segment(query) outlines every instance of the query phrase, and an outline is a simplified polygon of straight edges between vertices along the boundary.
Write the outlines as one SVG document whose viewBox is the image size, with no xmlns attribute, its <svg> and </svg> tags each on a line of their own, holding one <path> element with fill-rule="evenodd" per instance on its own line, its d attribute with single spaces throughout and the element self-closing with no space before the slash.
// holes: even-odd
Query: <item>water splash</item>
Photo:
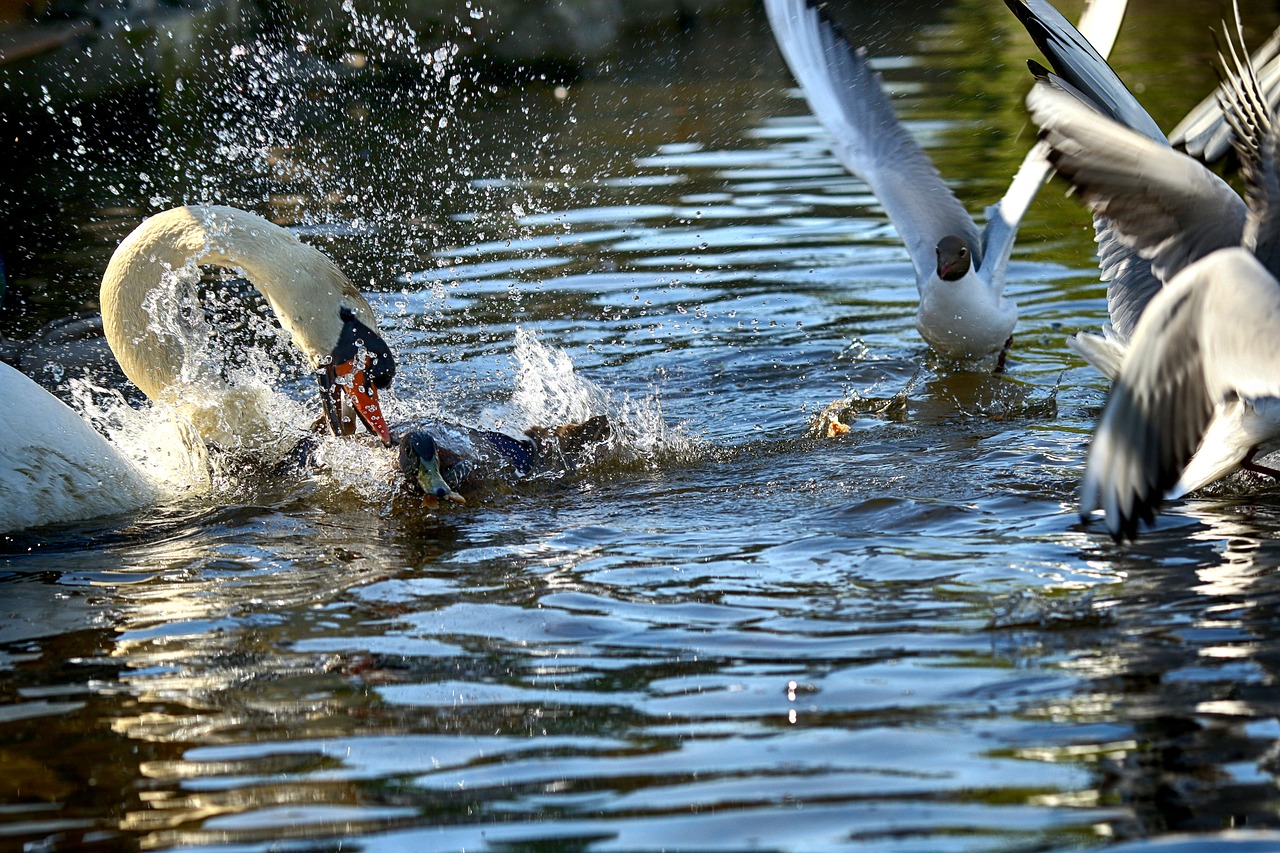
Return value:
<svg viewBox="0 0 1280 853">
<path fill-rule="evenodd" d="M 146 403 L 140 408 L 132 407 L 119 391 L 98 386 L 82 379 L 73 379 L 68 382 L 71 407 L 103 434 L 113 446 L 138 466 L 163 498 L 174 499 L 209 493 L 213 484 L 213 474 L 206 445 L 190 422 L 173 409 Z"/>
<path fill-rule="evenodd" d="M 517 327 L 513 355 L 517 367 L 514 390 L 508 405 L 486 409 L 481 415 L 484 426 L 497 429 L 518 425 L 522 427 L 533 425 L 551 426 L 581 422 L 595 415 L 606 415 L 609 419 L 612 431 L 607 459 L 613 464 L 638 464 L 656 466 L 668 461 L 700 455 L 700 442 L 681 425 L 670 425 L 663 415 L 661 403 L 656 394 L 638 399 L 628 395 L 614 395 L 577 372 L 567 352 L 541 343 L 532 331 Z"/>
<path fill-rule="evenodd" d="M 300 399 L 311 379 L 300 356 L 256 289 L 221 278 L 203 279 L 195 262 L 166 272 L 143 302 L 151 333 L 177 341 L 184 356 L 177 383 L 164 401 L 146 401 L 134 409 L 120 392 L 80 380 L 69 381 L 73 407 L 152 479 L 160 492 L 170 498 L 211 494 L 222 496 L 244 494 L 247 474 L 284 466 L 316 418 L 315 402 Z"/>
<path fill-rule="evenodd" d="M 396 451 L 384 448 L 375 441 L 366 437 L 346 438 L 325 435 L 320 437 L 312 455 L 312 472 L 324 487 L 340 491 L 353 493 L 369 503 L 385 502 L 396 490 L 399 476 Z"/>
<path fill-rule="evenodd" d="M 200 269 L 194 261 L 180 269 L 169 270 L 144 301 L 150 330 L 162 338 L 176 339 L 183 353 L 183 363 L 172 407 L 212 444 L 224 451 L 286 452 L 307 429 L 314 415 L 277 390 L 300 372 L 302 365 L 287 332 L 280 328 L 256 291 L 248 286 L 233 286 L 224 279 L 214 279 L 203 300 L 199 291 Z M 210 316 L 232 321 L 216 328 Z"/>
<path fill-rule="evenodd" d="M 313 27 L 298 26 L 236 44 L 207 58 L 199 73 L 209 84 L 176 90 L 165 110 L 174 119 L 162 131 L 157 148 L 166 152 L 152 202 L 166 205 L 208 200 L 256 209 L 269 208 L 274 218 L 297 223 L 329 238 L 350 239 L 355 260 L 375 271 L 394 263 L 407 264 L 428 254 L 448 213 L 442 200 L 458 192 L 477 196 L 478 207 L 510 214 L 509 188 L 500 194 L 466 183 L 489 167 L 474 161 L 478 141 L 470 122 L 455 120 L 458 113 L 498 88 L 480 83 L 478 71 L 463 64 L 472 19 L 454 21 L 447 35 L 424 38 L 405 23 L 347 1 L 336 18 Z M 201 132 L 194 135 L 186 124 L 190 115 L 200 116 Z M 494 169 L 507 161 L 494 157 Z"/>
</svg>

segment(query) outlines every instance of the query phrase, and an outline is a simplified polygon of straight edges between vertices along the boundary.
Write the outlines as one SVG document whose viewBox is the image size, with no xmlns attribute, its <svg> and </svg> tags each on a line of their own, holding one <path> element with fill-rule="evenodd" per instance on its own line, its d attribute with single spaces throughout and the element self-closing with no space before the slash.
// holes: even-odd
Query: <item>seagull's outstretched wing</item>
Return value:
<svg viewBox="0 0 1280 853">
<path fill-rule="evenodd" d="M 1224 120 L 1220 99 L 1228 93 L 1232 81 L 1226 80 L 1188 113 L 1169 134 L 1170 144 L 1182 147 L 1190 154 L 1206 162 L 1213 162 L 1225 155 L 1232 144 L 1232 133 L 1229 124 Z M 1255 72 L 1269 111 L 1274 111 L 1280 104 L 1280 28 L 1250 56 L 1250 64 Z"/>
<path fill-rule="evenodd" d="M 1109 531 L 1117 538 L 1133 537 L 1140 519 L 1150 522 L 1166 491 L 1174 486 L 1199 446 L 1218 405 L 1238 399 L 1253 400 L 1280 396 L 1280 284 L 1249 251 L 1239 247 L 1218 251 L 1186 268 L 1150 303 L 1129 346 L 1129 352 L 1100 421 L 1091 446 L 1081 494 L 1081 515 L 1103 509 Z"/>
<path fill-rule="evenodd" d="M 999 271 L 1000 279 L 1011 254 L 1020 221 L 1049 174 L 1048 145 L 1039 141 L 1028 153 L 1004 196 L 986 210 L 987 221 L 983 233 L 983 255 L 985 268 L 990 271 Z M 1082 38 L 1071 41 L 1071 46 L 1089 55 L 1072 58 L 1072 65 L 1092 62 L 1094 56 L 1105 65 L 1105 57 L 1113 46 L 1127 6 L 1127 0 L 1091 0 L 1081 17 L 1077 33 L 1068 24 L 1067 29 Z M 1037 0 L 1033 0 L 1038 7 L 1047 5 Z M 1052 14 L 1061 18 L 1051 7 L 1047 7 Z"/>
<path fill-rule="evenodd" d="M 1070 181 L 1094 214 L 1108 218 L 1116 241 L 1134 249 L 1151 262 L 1153 273 L 1167 283 L 1178 271 L 1217 249 L 1240 245 L 1246 217 L 1246 204 L 1225 182 L 1191 157 L 1124 127 L 1086 105 L 1076 97 L 1041 78 L 1027 97 L 1028 108 L 1051 150 L 1050 159 L 1057 171 Z"/>
<path fill-rule="evenodd" d="M 1082 44 L 1086 40 L 1046 0 L 1005 0 L 1059 74 L 1050 75 L 1034 63 L 1029 63 L 1038 78 L 1051 79 L 1054 84 L 1076 95 L 1096 109 L 1156 142 L 1164 143 L 1165 139 L 1158 126 L 1106 62 L 1106 51 L 1094 52 Z M 1150 263 L 1123 241 L 1105 216 L 1095 216 L 1094 225 L 1098 248 L 1101 279 L 1108 282 L 1107 302 L 1114 340 L 1122 346 L 1132 333 L 1145 306 L 1164 284 L 1152 273 Z"/>
<path fill-rule="evenodd" d="M 1220 87 L 1220 104 L 1224 122 L 1231 131 L 1230 138 L 1239 160 L 1245 185 L 1248 213 L 1241 244 L 1252 251 L 1273 275 L 1280 275 L 1280 176 L 1277 172 L 1277 162 L 1280 158 L 1280 141 L 1277 137 L 1270 105 L 1250 62 L 1244 59 L 1243 32 L 1237 6 L 1234 39 L 1229 32 L 1227 39 L 1229 57 L 1220 53 L 1219 57 L 1226 78 Z"/>
<path fill-rule="evenodd" d="M 919 281 L 927 281 L 936 271 L 936 246 L 945 235 L 962 237 L 977 255 L 981 250 L 977 226 L 917 143 L 899 123 L 877 73 L 870 68 L 865 50 L 854 48 L 814 0 L 765 0 L 765 7 L 779 47 L 815 115 L 833 138 L 833 153 L 848 170 L 867 182 L 907 246 Z M 982 258 L 974 257 L 975 265 L 981 267 Z"/>
<path fill-rule="evenodd" d="M 1104 57 L 1108 51 L 1094 50 L 1091 33 L 1087 39 L 1046 0 L 1005 0 L 1006 4 L 1023 25 L 1056 72 L 1076 89 L 1085 94 L 1102 112 L 1118 122 L 1154 140 L 1164 142 L 1165 136 L 1159 127 L 1109 66 Z"/>
</svg>

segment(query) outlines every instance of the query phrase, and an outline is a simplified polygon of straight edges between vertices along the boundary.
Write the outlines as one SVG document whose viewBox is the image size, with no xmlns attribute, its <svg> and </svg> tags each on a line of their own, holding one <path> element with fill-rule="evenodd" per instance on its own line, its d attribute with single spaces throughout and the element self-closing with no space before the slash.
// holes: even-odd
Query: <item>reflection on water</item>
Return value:
<svg viewBox="0 0 1280 853">
<path fill-rule="evenodd" d="M 139 148 L 108 136 L 56 160 L 20 194 L 74 193 L 23 237 L 16 287 L 34 295 L 46 277 L 89 299 L 112 246 L 146 210 L 205 194 L 272 212 L 331 253 L 367 288 L 403 364 L 388 406 L 393 421 L 427 415 L 518 427 L 604 409 L 620 426 L 625 450 L 573 477 L 525 483 L 466 507 L 431 513 L 391 497 L 381 450 L 332 442 L 323 470 L 281 478 L 231 471 L 212 502 L 192 496 L 135 516 L 13 536 L 1 543 L 0 838 L 42 847 L 261 849 L 291 841 L 306 850 L 357 835 L 373 849 L 488 848 L 1038 850 L 1176 832 L 1276 826 L 1279 729 L 1275 701 L 1280 505 L 1266 489 L 1223 489 L 1173 507 L 1139 543 L 1122 549 L 1076 519 L 1074 494 L 1105 384 L 1064 349 L 1064 336 L 1104 315 L 1086 218 L 1053 187 L 1030 213 L 1009 279 L 1022 313 L 1006 375 L 960 373 L 930 357 L 913 328 L 914 285 L 906 255 L 863 185 L 839 171 L 787 78 L 760 17 L 657 40 L 583 79 L 494 87 L 465 80 L 451 103 L 409 81 L 287 61 L 279 45 L 251 46 L 227 71 L 243 98 L 189 88 L 161 106 L 157 135 Z M 1001 8 L 973 0 L 921 12 L 909 4 L 845 19 L 855 36 L 868 33 L 905 116 L 975 207 L 996 200 L 1026 147 L 1021 59 L 1031 52 Z M 1175 31 L 1140 3 L 1117 47 L 1117 61 L 1167 126 L 1214 81 L 1192 53 L 1170 58 Z M 813 436 L 809 424 L 829 407 L 851 430 L 835 440 Z M 1197 45 L 1207 12 L 1177 4 Z M 61 308 L 33 300 L 15 330 Z M 1245 9 L 1261 34 L 1275 22 L 1273 9 Z M 304 376 L 285 390 L 307 404 Z M 194 105 L 215 134 L 187 121 Z"/>
</svg>

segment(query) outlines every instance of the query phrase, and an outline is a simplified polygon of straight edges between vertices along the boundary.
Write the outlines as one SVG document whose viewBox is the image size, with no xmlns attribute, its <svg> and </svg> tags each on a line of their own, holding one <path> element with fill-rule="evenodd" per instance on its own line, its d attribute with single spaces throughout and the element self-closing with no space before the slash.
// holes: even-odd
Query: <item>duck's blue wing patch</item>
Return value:
<svg viewBox="0 0 1280 853">
<path fill-rule="evenodd" d="M 498 452 L 514 466 L 521 476 L 529 474 L 533 469 L 537 461 L 537 447 L 532 441 L 524 441 L 504 433 L 489 431 L 477 431 L 479 436 Z"/>
</svg>

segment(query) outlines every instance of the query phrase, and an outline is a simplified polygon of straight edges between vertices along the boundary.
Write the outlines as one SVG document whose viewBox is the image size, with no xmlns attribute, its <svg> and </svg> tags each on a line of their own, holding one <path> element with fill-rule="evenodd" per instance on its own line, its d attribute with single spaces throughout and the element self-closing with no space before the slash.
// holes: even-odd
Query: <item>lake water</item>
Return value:
<svg viewBox="0 0 1280 853">
<path fill-rule="evenodd" d="M 476 83 L 446 55 L 416 54 L 407 71 L 375 75 L 377 47 L 338 65 L 287 39 L 246 43 L 209 65 L 213 82 L 173 87 L 149 114 L 120 123 L 102 110 L 57 115 L 58 143 L 32 146 L 30 175 L 14 176 L 11 270 L 26 303 L 0 319 L 10 335 L 90 302 L 112 247 L 147 213 L 190 200 L 229 202 L 272 215 L 330 253 L 369 294 L 402 366 L 387 407 L 392 421 L 427 415 L 520 426 L 608 413 L 617 439 L 602 459 L 563 478 L 523 483 L 435 512 L 391 492 L 388 455 L 367 445 L 326 444 L 322 470 L 274 479 L 243 463 L 145 513 L 4 537 L 0 549 L 0 844 L 47 849 L 836 849 L 1024 852 L 1279 823 L 1280 501 L 1266 484 L 1236 481 L 1171 507 L 1138 543 L 1122 548 L 1076 518 L 1075 495 L 1106 383 L 1065 348 L 1064 337 L 1105 319 L 1087 216 L 1053 183 L 1025 221 L 1007 287 L 1022 312 L 1005 374 L 966 371 L 931 357 L 914 329 L 915 286 L 905 253 L 866 189 L 833 162 L 757 16 L 647 36 L 621 57 L 576 79 Z M 961 2 L 842 18 L 879 58 L 900 110 L 974 212 L 997 199 L 1032 138 L 1021 105 L 1032 48 L 1000 3 Z M 1139 4 L 1122 31 L 1115 61 L 1166 128 L 1212 86 L 1210 13 L 1196 4 Z M 809 422 L 832 403 L 853 429 L 835 440 L 813 434 Z M 1277 24 L 1275 8 L 1249 3 L 1252 45 Z M 281 386 L 309 417 L 314 393 L 306 375 Z M 115 408 L 120 442 L 133 421 Z"/>
</svg>

